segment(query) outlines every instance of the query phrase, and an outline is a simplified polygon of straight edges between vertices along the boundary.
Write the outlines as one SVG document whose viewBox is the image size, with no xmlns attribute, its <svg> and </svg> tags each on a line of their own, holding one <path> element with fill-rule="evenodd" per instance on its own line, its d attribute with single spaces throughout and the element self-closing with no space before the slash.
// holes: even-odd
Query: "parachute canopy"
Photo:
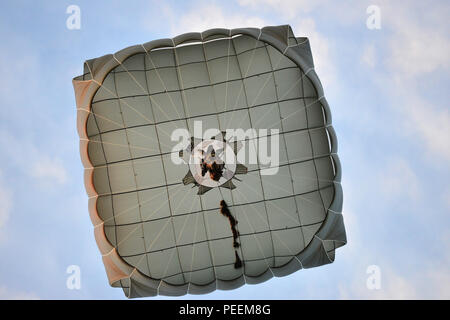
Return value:
<svg viewBox="0 0 450 320">
<path fill-rule="evenodd" d="M 341 168 L 337 154 L 337 141 L 331 122 L 330 111 L 314 68 L 308 38 L 295 38 L 289 25 L 263 28 L 215 29 L 153 41 L 85 62 L 84 74 L 73 80 L 76 96 L 81 159 L 85 168 L 85 184 L 89 199 L 89 211 L 110 285 L 123 288 L 127 297 L 208 293 L 217 289 L 227 290 L 287 275 L 300 269 L 318 266 L 334 261 L 335 249 L 347 243 L 342 216 Z"/>
</svg>

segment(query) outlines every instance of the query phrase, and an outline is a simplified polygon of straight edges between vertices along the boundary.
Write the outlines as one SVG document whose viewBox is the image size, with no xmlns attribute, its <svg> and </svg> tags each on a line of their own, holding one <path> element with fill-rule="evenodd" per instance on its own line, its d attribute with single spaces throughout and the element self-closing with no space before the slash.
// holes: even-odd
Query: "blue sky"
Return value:
<svg viewBox="0 0 450 320">
<path fill-rule="evenodd" d="M 349 244 L 338 250 L 334 264 L 313 269 L 303 270 L 284 278 L 274 278 L 260 285 L 247 285 L 233 291 L 218 291 L 204 296 L 185 296 L 194 299 L 353 299 L 450 298 L 450 232 L 448 224 L 450 211 L 450 116 L 448 98 L 450 59 L 450 5 L 445 1 L 340 1 L 338 7 L 335 1 L 277 0 L 199 1 L 130 1 L 14 1 L 0 3 L 0 35 L 3 40 L 0 51 L 0 151 L 0 299 L 28 298 L 47 299 L 123 299 L 123 291 L 109 287 L 99 251 L 94 240 L 83 182 L 83 170 L 79 155 L 75 103 L 71 79 L 80 74 L 85 60 L 117 51 L 128 46 L 191 31 L 201 31 L 214 27 L 241 27 L 290 24 L 296 35 L 309 37 L 317 72 L 324 86 L 325 95 L 330 105 L 339 145 L 338 153 L 343 166 L 344 216 Z M 66 29 L 66 8 L 73 3 L 81 8 L 81 30 Z M 81 290 L 69 290 L 66 286 L 68 265 L 78 265 L 81 269 Z M 381 289 L 369 290 L 366 285 L 367 267 L 376 264 L 381 272 Z M 382 28 L 370 30 L 366 25 L 369 5 L 379 6 Z"/>
</svg>

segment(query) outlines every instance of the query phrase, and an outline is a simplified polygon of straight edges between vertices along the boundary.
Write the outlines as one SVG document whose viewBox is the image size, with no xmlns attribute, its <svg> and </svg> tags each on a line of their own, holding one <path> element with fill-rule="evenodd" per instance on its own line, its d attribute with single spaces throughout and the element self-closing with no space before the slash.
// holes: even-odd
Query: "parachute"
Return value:
<svg viewBox="0 0 450 320">
<path fill-rule="evenodd" d="M 334 262 L 336 249 L 347 243 L 342 214 L 341 166 L 337 154 L 337 139 L 331 123 L 330 110 L 314 67 L 308 38 L 294 36 L 290 27 L 286 25 L 261 28 L 213 29 L 198 33 L 186 33 L 171 39 L 154 40 L 85 62 L 83 74 L 73 79 L 77 106 L 77 124 L 90 215 L 110 286 L 122 288 L 128 298 L 161 295 L 176 296 L 234 289 L 246 284 L 257 284 L 274 277 L 286 276 L 300 269 L 314 267 Z"/>
</svg>

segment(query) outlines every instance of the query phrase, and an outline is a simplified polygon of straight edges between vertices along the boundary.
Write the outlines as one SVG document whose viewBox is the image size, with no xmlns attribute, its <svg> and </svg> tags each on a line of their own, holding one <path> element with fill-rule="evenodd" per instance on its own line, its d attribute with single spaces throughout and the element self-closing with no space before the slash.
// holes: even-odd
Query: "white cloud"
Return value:
<svg viewBox="0 0 450 320">
<path fill-rule="evenodd" d="M 448 36 L 448 8 L 447 4 L 437 3 L 431 6 L 420 3 L 416 3 L 405 6 L 399 3 L 390 1 L 383 1 L 380 6 L 382 17 L 382 29 L 378 31 L 386 34 L 384 64 L 387 68 L 379 71 L 384 72 L 385 78 L 381 81 L 383 90 L 389 94 L 392 106 L 401 112 L 405 135 L 410 137 L 416 145 L 422 143 L 424 147 L 421 155 L 436 161 L 436 159 L 450 160 L 450 145 L 447 140 L 450 135 L 450 114 L 447 105 L 439 105 L 438 101 L 431 100 L 421 88 L 423 79 L 447 76 L 450 68 L 450 40 Z"/>
<path fill-rule="evenodd" d="M 55 135 L 50 134 L 52 128 L 59 127 L 61 119 L 55 121 L 49 114 L 49 109 L 45 108 L 47 95 L 42 93 L 49 89 L 43 85 L 41 67 L 43 62 L 29 40 L 20 33 L 13 33 L 10 42 L 0 50 L 0 70 L 3 76 L 0 84 L 0 102 L 3 107 L 0 110 L 0 117 L 5 120 L 0 132 L 0 147 L 2 151 L 2 167 L 9 166 L 17 168 L 28 176 L 37 180 L 60 184 L 65 182 L 67 176 L 62 162 L 52 155 L 45 153 L 42 148 L 33 140 L 35 133 L 39 132 L 40 141 L 47 139 L 55 141 Z"/>
<path fill-rule="evenodd" d="M 363 272 L 358 273 L 350 282 L 339 284 L 339 294 L 341 299 L 450 299 L 450 289 L 448 285 L 450 282 L 450 272 L 448 269 L 448 257 L 447 262 L 441 263 L 427 263 L 423 261 L 419 263 L 420 268 L 409 268 L 404 266 L 396 266 L 386 261 L 378 264 L 380 271 L 380 288 L 372 290 L 368 289 L 367 284 L 367 279 L 370 275 Z"/>
<path fill-rule="evenodd" d="M 5 184 L 3 180 L 2 174 L 0 171 L 0 231 L 6 224 L 9 218 L 13 202 L 12 197 L 12 193 L 9 189 Z"/>
<path fill-rule="evenodd" d="M 443 194 L 443 201 L 448 210 L 450 210 L 450 187 L 448 187 Z"/>
<path fill-rule="evenodd" d="M 448 267 L 450 263 L 450 232 L 435 230 L 444 236 L 433 237 L 441 248 L 439 257 L 427 258 L 427 253 L 411 256 L 411 261 L 404 261 L 394 258 L 396 252 L 389 250 L 390 246 L 385 240 L 379 239 L 379 245 L 372 244 L 377 236 L 367 229 L 367 225 L 384 223 L 389 228 L 392 220 L 381 218 L 384 214 L 371 215 L 367 213 L 372 213 L 358 204 L 358 200 L 364 202 L 364 187 L 351 180 L 343 179 L 344 194 L 349 195 L 344 202 L 344 217 L 348 241 L 342 252 L 341 260 L 336 263 L 348 264 L 349 278 L 343 277 L 339 284 L 339 298 L 344 299 L 450 299 L 450 271 Z M 379 200 L 385 202 L 395 197 L 403 197 L 402 201 L 410 205 L 421 193 L 418 177 L 406 159 L 394 158 L 387 164 L 386 168 L 379 172 L 378 177 L 374 172 L 374 178 L 380 179 L 378 188 L 383 193 Z M 369 276 L 366 272 L 366 267 L 374 264 L 380 267 L 381 275 L 381 290 L 369 290 L 366 284 Z M 409 223 L 416 218 L 415 212 L 411 209 L 411 219 L 400 227 L 404 229 L 410 227 Z M 404 245 L 405 250 L 411 250 L 409 240 Z M 424 243 L 418 250 L 427 250 L 428 246 Z"/>
<path fill-rule="evenodd" d="M 392 69 L 403 77 L 412 77 L 421 76 L 425 73 L 429 73 L 440 69 L 444 71 L 450 69 L 450 40 L 448 36 L 448 23 L 447 18 L 448 10 L 438 5 L 434 6 L 427 6 L 428 13 L 433 12 L 434 14 L 424 14 L 420 9 L 421 5 L 404 7 L 406 6 L 391 1 L 382 5 L 383 18 L 392 32 L 389 42 L 390 52 L 388 63 Z"/>
<path fill-rule="evenodd" d="M 339 295 L 341 299 L 419 299 L 417 290 L 412 282 L 406 278 L 396 273 L 391 269 L 384 266 L 379 266 L 381 275 L 380 280 L 381 288 L 372 290 L 368 289 L 366 285 L 368 274 L 362 274 L 358 277 L 355 277 L 351 283 L 346 285 L 342 284 L 339 285 Z"/>
<path fill-rule="evenodd" d="M 407 261 L 399 262 L 392 258 L 392 253 L 381 242 L 378 250 L 368 250 L 366 244 L 372 235 L 362 228 L 368 217 L 356 215 L 353 209 L 349 208 L 348 202 L 353 200 L 344 201 L 344 216 L 348 242 L 341 253 L 345 253 L 342 257 L 340 263 L 348 264 L 350 278 L 346 278 L 344 272 L 343 279 L 338 285 L 339 299 L 450 299 L 450 271 L 448 267 L 450 263 L 450 243 L 449 233 L 443 232 L 444 236 L 435 238 L 441 243 L 442 253 L 437 259 L 425 259 L 421 256 L 410 257 L 415 261 L 414 265 Z M 377 290 L 370 290 L 367 286 L 367 280 L 370 275 L 366 273 L 367 267 L 374 264 L 379 267 L 381 276 L 380 280 L 381 288 Z M 355 197 L 358 191 L 346 183 L 345 187 L 346 193 Z M 371 223 L 375 223 L 375 217 L 370 217 Z M 401 168 L 402 164 L 392 166 Z M 402 168 L 402 170 L 407 172 L 410 170 Z"/>
<path fill-rule="evenodd" d="M 239 5 L 255 11 L 267 13 L 272 15 L 276 12 L 279 19 L 294 21 L 299 19 L 300 15 L 310 15 L 318 13 L 324 17 L 330 18 L 333 23 L 344 23 L 342 24 L 352 23 L 365 19 L 366 15 L 364 3 L 346 2 L 341 2 L 337 6 L 335 1 L 329 0 L 317 0 L 313 1 L 309 0 L 238 0 Z"/>
<path fill-rule="evenodd" d="M 62 163 L 59 159 L 52 159 L 45 156 L 37 160 L 32 166 L 31 170 L 31 175 L 36 178 L 41 179 L 48 179 L 56 182 L 60 184 L 64 184 L 67 179 L 67 174 L 65 169 Z"/>
<path fill-rule="evenodd" d="M 392 92 L 393 97 L 392 102 L 397 109 L 402 114 L 401 123 L 405 136 L 412 139 L 415 145 L 419 146 L 424 145 L 419 155 L 435 163 L 443 160 L 447 162 L 450 160 L 450 145 L 449 141 L 450 133 L 450 113 L 449 108 L 437 106 L 435 102 L 431 101 L 423 96 L 418 91 L 416 84 L 409 84 L 399 81 L 392 85 L 396 92 Z"/>
<path fill-rule="evenodd" d="M 450 145 L 447 140 L 450 135 L 450 112 L 445 103 L 434 100 L 427 95 L 423 88 L 423 80 L 429 78 L 434 79 L 447 76 L 450 68 L 450 42 L 447 18 L 448 6 L 442 3 L 431 6 L 420 3 L 412 3 L 408 6 L 392 1 L 381 1 L 379 5 L 381 10 L 381 30 L 371 31 L 373 41 L 365 46 L 360 57 L 362 63 L 371 68 L 374 73 L 371 77 L 377 83 L 394 110 L 400 116 L 399 127 L 404 136 L 414 145 L 420 147 L 420 155 L 434 162 L 450 160 Z"/>
<path fill-rule="evenodd" d="M 450 299 L 450 273 L 448 270 L 448 264 L 444 265 L 439 268 L 435 268 L 427 270 L 425 276 L 425 281 L 430 284 L 428 291 L 431 291 L 437 299 Z"/>
<path fill-rule="evenodd" d="M 62 161 L 57 157 L 51 156 L 43 152 L 29 140 L 19 138 L 5 130 L 0 130 L 0 147 L 4 156 L 10 165 L 18 167 L 21 172 L 36 180 L 37 183 L 43 183 L 47 185 L 58 184 L 62 184 L 66 182 L 68 175 L 65 167 Z"/>
<path fill-rule="evenodd" d="M 347 25 L 357 23 L 364 23 L 366 16 L 366 5 L 362 2 L 341 2 L 337 6 L 335 1 L 329 0 L 317 0 L 313 1 L 307 0 L 238 0 L 239 5 L 255 12 L 266 14 L 272 17 L 277 17 L 277 21 L 289 22 L 293 24 L 297 21 L 301 20 L 305 17 L 317 16 L 319 18 L 325 19 L 336 25 Z"/>
<path fill-rule="evenodd" d="M 450 145 L 449 141 L 450 133 L 450 114 L 448 109 L 442 110 L 434 110 L 433 106 L 425 102 L 421 104 L 419 100 L 415 102 L 418 104 L 411 108 L 411 123 L 413 124 L 416 131 L 421 134 L 422 138 L 426 143 L 431 152 L 435 155 L 443 155 L 448 162 L 450 159 Z M 429 157 L 435 161 L 437 157 Z"/>
<path fill-rule="evenodd" d="M 38 300 L 39 298 L 35 293 L 31 292 L 25 292 L 21 291 L 13 290 L 4 286 L 0 286 L 0 300 Z"/>
<path fill-rule="evenodd" d="M 406 160 L 399 158 L 394 158 L 388 163 L 387 167 L 380 171 L 378 176 L 379 190 L 384 194 L 387 199 L 393 199 L 397 198 L 410 202 L 417 200 L 421 196 L 421 192 L 419 180 L 414 171 Z"/>
<path fill-rule="evenodd" d="M 263 19 L 256 16 L 248 15 L 242 12 L 238 13 L 231 13 L 228 11 L 217 5 L 208 3 L 197 7 L 192 10 L 180 15 L 176 15 L 168 7 L 164 11 L 169 20 L 172 36 L 188 32 L 201 32 L 211 28 L 229 28 L 227 29 L 246 27 L 262 27 L 266 25 Z"/>
<path fill-rule="evenodd" d="M 313 9 L 327 1 L 321 0 L 312 1 L 306 0 L 243 0 L 238 0 L 238 3 L 242 6 L 247 6 L 253 9 L 268 10 L 275 10 L 280 13 L 282 13 L 284 18 L 291 19 L 297 15 L 302 12 L 309 12 Z"/>
<path fill-rule="evenodd" d="M 365 64 L 371 68 L 374 68 L 376 63 L 376 61 L 375 48 L 373 44 L 369 45 L 367 45 L 364 49 L 363 53 L 361 57 L 361 62 Z"/>
<path fill-rule="evenodd" d="M 450 145 L 449 141 L 450 133 L 450 114 L 449 109 L 437 109 L 433 103 L 413 93 L 404 99 L 408 103 L 405 112 L 407 123 L 406 123 L 408 130 L 418 134 L 423 142 L 425 143 L 428 150 L 431 154 L 428 154 L 427 150 L 424 151 L 424 155 L 435 161 L 437 157 L 432 157 L 432 155 L 442 156 L 449 161 L 450 159 Z"/>
<path fill-rule="evenodd" d="M 23 38 L 15 33 L 11 38 L 12 43 L 8 43 L 8 47 L 3 46 L 0 52 L 0 70 L 3 75 L 0 88 L 1 99 L 3 103 L 12 103 L 17 102 L 17 98 L 21 99 L 26 98 L 29 94 L 30 90 L 24 90 L 24 85 L 23 80 L 27 79 L 27 88 L 31 88 L 35 89 L 37 76 L 38 58 L 33 54 L 31 48 Z M 10 50 L 11 46 L 16 50 Z M 13 110 L 8 109 L 8 113 Z"/>
</svg>

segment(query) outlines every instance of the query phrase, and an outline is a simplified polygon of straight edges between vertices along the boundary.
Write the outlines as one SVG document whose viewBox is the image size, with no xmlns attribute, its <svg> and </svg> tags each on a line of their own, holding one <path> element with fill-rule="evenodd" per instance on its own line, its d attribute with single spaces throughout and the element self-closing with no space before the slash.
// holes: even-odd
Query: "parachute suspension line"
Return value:
<svg viewBox="0 0 450 320">
<path fill-rule="evenodd" d="M 236 249 L 240 247 L 240 243 L 237 241 L 239 236 L 239 232 L 237 231 L 236 226 L 238 222 L 233 216 L 230 211 L 225 201 L 221 199 L 220 204 L 220 213 L 227 218 L 228 218 L 233 236 L 233 248 L 235 248 L 235 262 L 234 267 L 237 269 L 242 267 L 242 262 L 240 258 Z"/>
<path fill-rule="evenodd" d="M 250 59 L 250 63 L 243 77 L 242 70 L 242 66 L 238 61 L 238 65 L 240 72 L 241 78 L 244 79 L 248 75 L 251 65 L 253 62 L 254 55 L 261 35 L 261 29 L 260 34 L 257 41 L 252 53 L 252 58 Z M 254 128 L 250 112 L 249 105 L 249 99 L 246 90 L 244 90 L 244 94 L 245 100 L 247 104 L 247 113 L 250 125 L 250 128 Z M 274 249 L 274 245 L 272 233 L 269 229 L 270 240 L 271 240 L 273 256 L 275 257 Z M 258 169 L 258 175 L 260 180 L 260 184 L 263 195 L 264 195 L 264 187 L 262 183 L 261 173 Z M 264 211 L 266 216 L 268 222 L 268 213 L 266 201 L 264 201 Z M 256 239 L 261 252 L 264 257 L 265 257 L 262 249 L 258 239 L 254 233 L 254 238 Z M 267 265 L 273 276 L 273 273 L 267 260 L 265 259 Z M 256 154 L 256 158 L 259 168 L 259 156 L 260 155 Z M 241 126 L 242 122 L 245 117 L 242 117 L 238 127 Z M 252 225 L 245 214 L 244 215 L 250 226 Z M 257 97 L 262 93 L 261 87 L 258 93 Z M 246 199 L 248 201 L 247 197 L 239 190 L 238 190 Z M 263 87 L 264 88 L 267 83 L 267 78 Z M 273 264 L 275 264 L 275 258 L 273 257 Z M 233 42 L 234 50 L 236 51 L 235 47 Z M 268 223 L 270 229 L 269 221 Z M 252 103 L 257 100 L 255 100 L 251 103 Z"/>
<path fill-rule="evenodd" d="M 277 102 L 285 98 L 291 91 L 303 78 L 305 76 L 314 68 L 309 68 L 308 70 L 304 71 L 302 69 L 303 73 L 291 86 L 282 96 L 281 98 L 277 98 Z M 271 77 L 267 77 L 263 84 L 260 88 L 256 96 L 251 103 L 251 105 L 247 108 L 251 108 L 256 105 L 256 103 L 259 97 L 264 90 L 263 90 L 266 86 Z M 280 57 L 277 62 L 276 65 L 271 67 L 272 71 L 272 77 L 275 82 L 274 74 L 273 73 L 278 67 L 283 60 L 283 56 L 280 56 Z M 246 71 L 244 77 L 247 77 L 250 65 L 249 66 Z M 244 116 L 240 121 L 238 128 L 240 126 L 245 118 Z M 251 64 L 253 60 L 253 55 L 251 61 L 250 59 L 250 64 Z M 256 45 L 254 49 L 253 50 L 253 54 L 255 50 L 257 46 Z M 267 43 L 264 47 L 265 47 L 267 51 Z M 268 113 L 270 109 L 267 110 L 266 113 Z M 269 62 L 270 60 L 270 54 L 269 56 Z M 235 109 L 237 105 L 237 101 L 235 107 Z M 274 125 L 279 123 L 278 122 L 274 124 Z M 299 111 L 297 110 L 295 113 Z M 316 101 L 312 102 L 315 103 Z M 317 99 L 320 100 L 320 98 Z"/>
<path fill-rule="evenodd" d="M 265 255 L 263 250 L 263 246 L 260 241 L 256 235 L 256 231 L 255 229 L 248 218 L 247 215 L 243 214 L 247 222 L 251 229 L 252 233 L 253 236 L 256 241 L 258 248 L 260 252 L 264 258 L 264 260 L 268 268 L 272 274 L 272 276 L 275 276 L 270 265 L 267 261 L 268 258 L 271 258 Z M 255 208 L 251 203 L 250 206 L 258 217 L 264 222 L 264 219 L 260 216 L 259 211 L 255 209 Z M 275 256 L 273 242 L 271 229 L 270 231 L 270 224 L 269 226 L 269 230 L 268 230 L 271 236 L 272 248 L 273 255 L 272 257 L 274 261 L 274 257 Z M 243 192 L 236 188 L 236 189 L 245 200 L 248 204 L 249 200 Z M 256 190 L 253 187 L 252 190 Z M 268 217 L 267 219 L 267 224 L 268 222 Z"/>
<path fill-rule="evenodd" d="M 118 63 L 127 73 L 130 77 L 142 91 L 143 93 L 144 94 L 148 96 L 152 103 L 156 104 L 160 110 L 169 121 L 170 117 L 165 112 L 162 108 L 154 99 L 151 95 L 148 89 L 148 85 L 146 84 L 147 89 L 144 88 L 139 82 L 136 78 L 113 54 L 113 57 Z M 145 56 L 144 58 L 144 64 L 145 62 Z"/>
<path fill-rule="evenodd" d="M 149 52 L 148 52 L 144 46 L 145 45 L 141 45 L 144 50 L 146 53 L 146 55 L 151 63 L 160 81 L 160 82 L 163 86 L 166 94 L 170 101 L 172 105 L 172 106 L 180 119 L 182 118 L 177 109 L 170 94 L 168 89 L 159 72 L 158 69 L 154 63 Z M 144 62 L 145 64 L 145 59 Z"/>
<path fill-rule="evenodd" d="M 247 108 L 250 108 L 256 105 L 256 102 L 264 90 L 263 90 L 266 86 L 268 82 L 271 77 L 269 76 L 265 80 L 263 85 L 259 88 L 259 90 L 257 94 L 250 105 L 247 106 Z M 250 60 L 249 64 L 243 77 L 242 78 L 242 80 L 248 76 L 248 73 L 253 62 L 254 55 L 258 45 L 259 37 L 257 42 L 255 46 L 253 49 L 252 56 Z M 277 68 L 282 61 L 283 56 L 281 56 L 278 61 L 275 67 L 275 69 Z M 240 121 L 239 125 L 236 127 L 240 127 L 245 117 L 243 117 Z M 237 102 L 236 100 L 236 104 L 234 108 L 236 108 L 238 100 Z M 234 42 L 233 44 L 233 48 L 235 51 Z M 263 46 L 267 48 L 267 44 Z M 238 63 L 239 69 L 240 67 L 240 65 L 238 61 Z M 241 70 L 241 76 L 242 76 L 242 72 L 241 68 L 240 70 Z M 248 99 L 245 100 L 248 102 Z M 270 55 L 269 58 L 270 60 Z M 267 110 L 266 113 L 268 112 Z"/>
<path fill-rule="evenodd" d="M 229 31 L 228 43 L 227 60 L 227 73 L 225 89 L 224 112 L 227 110 L 228 94 L 229 69 L 230 61 L 230 54 L 231 42 L 233 41 L 231 37 L 231 28 Z M 234 52 L 235 54 L 237 53 L 235 52 Z M 237 60 L 237 55 L 236 58 Z"/>
<path fill-rule="evenodd" d="M 277 100 L 278 114 L 280 119 L 280 123 L 282 131 L 284 132 L 286 131 L 283 124 L 283 118 L 281 114 L 281 110 L 280 108 L 278 91 L 276 90 L 275 89 L 275 93 Z M 279 61 L 274 69 L 270 56 L 269 57 L 269 61 L 272 72 L 273 83 L 276 88 L 277 85 L 275 79 L 275 71 L 274 71 L 278 65 Z M 291 184 L 290 184 L 293 195 L 295 193 L 294 186 L 294 181 L 292 177 L 292 173 L 291 168 L 290 166 L 287 166 L 289 172 Z M 298 219 L 299 224 L 302 225 L 299 208 L 298 207 L 297 201 L 294 201 Z M 284 146 L 287 153 L 287 145 L 285 137 L 285 135 L 283 135 L 282 139 L 284 143 Z M 303 242 L 304 246 L 305 244 L 305 238 L 304 233 L 302 228 L 301 230 L 300 228 Z M 269 55 L 269 52 L 266 44 L 266 51 L 268 55 Z M 304 92 L 302 86 L 302 95 L 305 96 Z M 311 155 L 314 157 L 314 154 Z M 288 38 L 289 40 L 289 36 L 288 34 Z M 274 255 L 275 257 L 275 253 L 274 251 Z M 274 257 L 274 261 L 275 263 L 275 259 Z M 281 211 L 284 212 L 284 210 Z M 281 62 L 281 57 L 280 60 Z"/>
<path fill-rule="evenodd" d="M 133 171 L 134 181 L 137 190 L 138 189 L 137 174 L 134 160 L 131 160 L 131 166 Z M 140 223 L 142 235 L 142 242 L 144 247 L 144 251 L 147 252 L 147 247 L 145 239 L 145 232 L 144 228 L 143 223 Z M 123 111 L 122 104 L 119 99 L 118 103 L 122 121 L 123 127 L 126 127 L 125 119 L 123 115 Z M 132 154 L 130 141 L 129 134 L 126 129 L 125 132 L 126 141 L 129 146 L 128 150 L 130 154 Z M 113 72 L 114 88 L 116 93 L 118 93 L 116 77 L 116 72 Z M 142 222 L 143 218 L 141 205 L 138 206 L 139 217 Z M 146 264 L 148 271 L 150 278 L 151 276 L 150 265 L 147 258 L 146 260 Z M 139 205 L 141 202 L 141 197 L 139 193 L 136 193 L 137 199 Z M 138 264 L 139 265 L 144 257 L 146 257 L 146 254 L 140 257 Z M 131 278 L 132 272 L 130 275 L 130 294 L 131 292 Z M 133 272 L 137 269 L 135 268 Z"/>
<path fill-rule="evenodd" d="M 235 105 L 234 103 L 233 110 L 237 107 L 242 93 L 247 94 L 245 93 L 244 82 L 244 78 L 247 77 L 249 71 L 253 63 L 254 58 L 255 54 L 255 50 L 257 49 L 259 41 L 259 35 L 258 38 L 252 51 L 252 53 L 246 70 L 244 74 L 243 75 L 242 70 L 239 61 L 238 56 L 235 45 L 233 41 L 233 38 L 230 39 L 234 53 L 235 51 L 237 64 L 239 68 L 241 77 L 241 84 L 239 92 L 236 98 Z M 229 128 L 232 121 L 232 118 L 230 118 L 226 126 Z M 235 127 L 237 128 L 241 125 L 242 121 L 241 119 L 241 123 L 237 126 Z M 228 95 L 228 90 L 227 93 Z"/>
</svg>

